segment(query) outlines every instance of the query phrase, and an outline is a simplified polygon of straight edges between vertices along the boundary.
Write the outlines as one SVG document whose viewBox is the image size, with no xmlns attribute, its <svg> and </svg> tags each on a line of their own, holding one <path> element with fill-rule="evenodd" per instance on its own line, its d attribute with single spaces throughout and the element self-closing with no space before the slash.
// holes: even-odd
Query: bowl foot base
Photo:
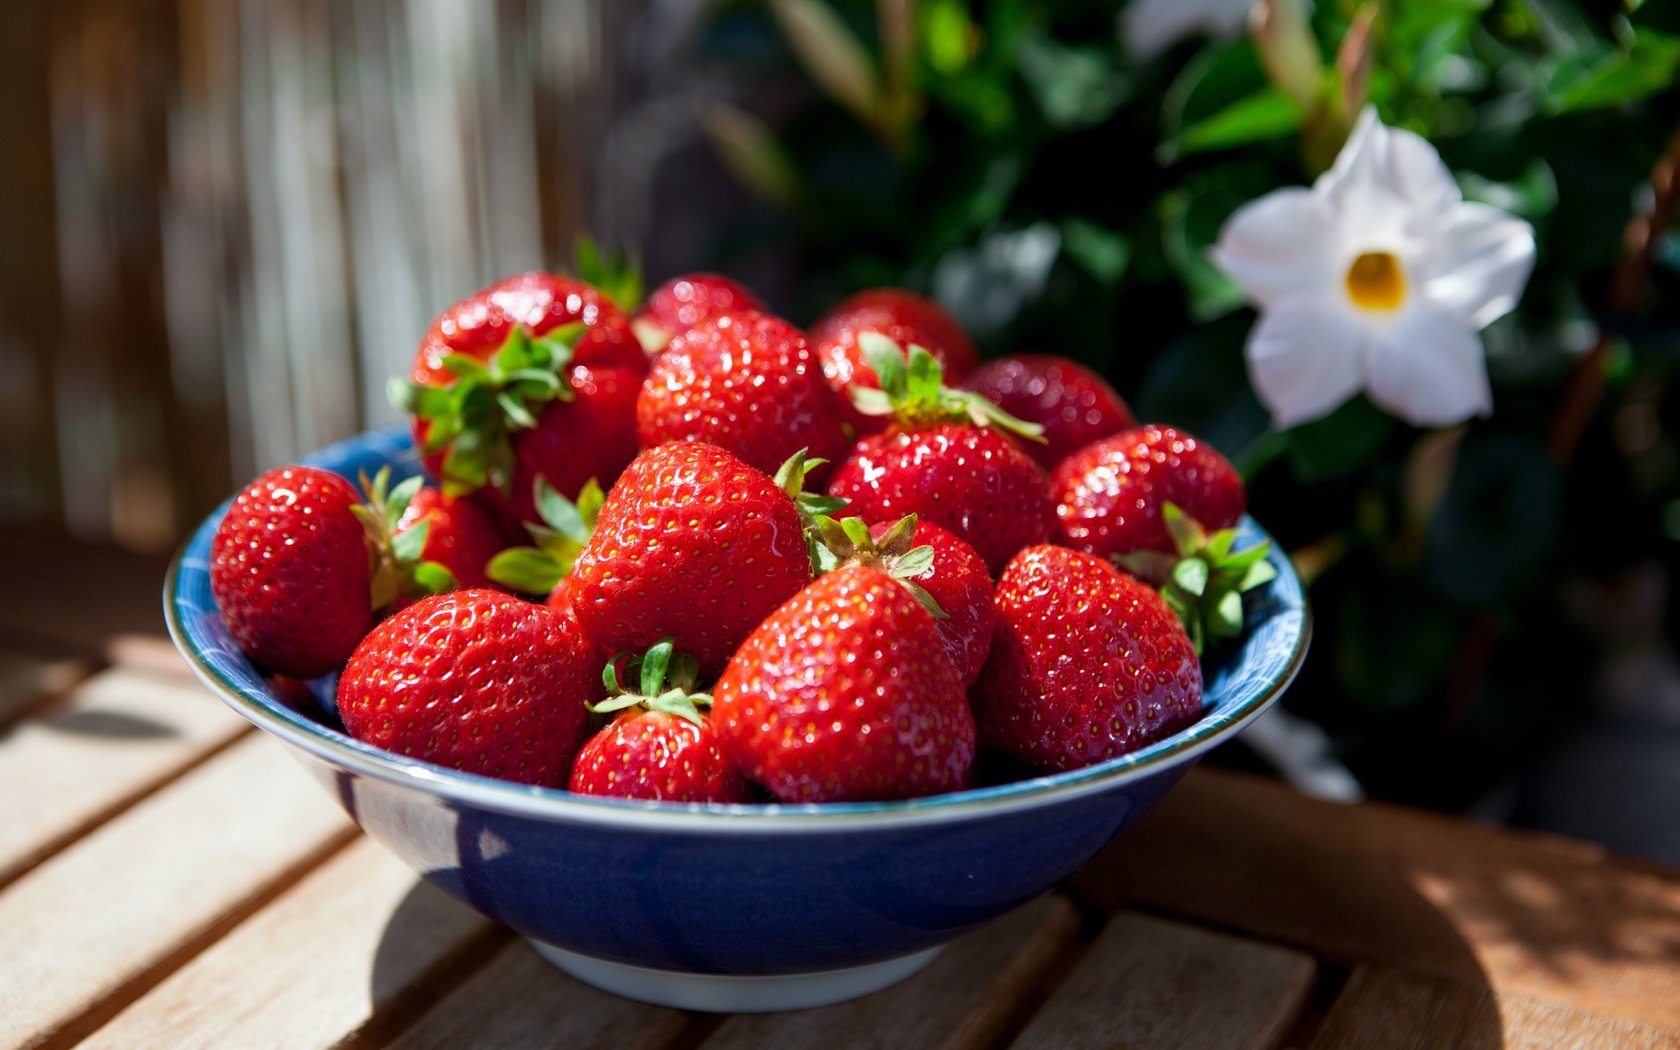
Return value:
<svg viewBox="0 0 1680 1050">
<path fill-rule="evenodd" d="M 942 950 L 942 946 L 882 962 L 852 968 L 787 975 L 745 976 L 702 974 L 647 968 L 603 960 L 530 939 L 538 954 L 580 981 L 620 996 L 662 1006 L 710 1012 L 773 1012 L 818 1007 L 861 997 L 902 981 L 922 969 Z"/>
</svg>

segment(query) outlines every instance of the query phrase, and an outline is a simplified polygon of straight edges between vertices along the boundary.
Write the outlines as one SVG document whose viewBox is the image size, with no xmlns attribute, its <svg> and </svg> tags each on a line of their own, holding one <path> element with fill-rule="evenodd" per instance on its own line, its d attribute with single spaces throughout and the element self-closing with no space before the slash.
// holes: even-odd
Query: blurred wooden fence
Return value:
<svg viewBox="0 0 1680 1050">
<path fill-rule="evenodd" d="M 694 104 L 648 110 L 625 59 L 657 8 L 666 38 L 692 21 L 704 0 L 9 0 L 0 46 L 0 120 L 8 153 L 0 180 L 0 520 L 60 520 L 80 535 L 158 548 L 255 470 L 394 416 L 384 402 L 384 377 L 403 368 L 428 318 L 461 294 L 507 272 L 567 259 L 575 232 L 588 227 L 626 247 L 640 246 L 638 179 L 608 170 L 640 171 L 650 145 L 606 141 L 633 101 L 644 133 L 666 137 Z"/>
</svg>

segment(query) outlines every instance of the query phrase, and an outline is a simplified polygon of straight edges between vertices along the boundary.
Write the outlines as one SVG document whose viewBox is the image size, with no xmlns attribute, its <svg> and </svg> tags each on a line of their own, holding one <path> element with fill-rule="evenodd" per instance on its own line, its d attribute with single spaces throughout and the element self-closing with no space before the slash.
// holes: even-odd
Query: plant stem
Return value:
<svg viewBox="0 0 1680 1050">
<path fill-rule="evenodd" d="M 1607 298 L 1610 308 L 1619 314 L 1632 314 L 1641 307 L 1648 287 L 1654 246 L 1659 236 L 1674 223 L 1677 195 L 1680 190 L 1680 128 L 1652 169 L 1649 181 L 1653 192 L 1653 204 L 1648 214 L 1633 216 L 1624 232 L 1622 253 L 1612 277 Z M 1602 329 L 1593 347 L 1573 368 L 1552 421 L 1549 445 L 1553 459 L 1563 466 L 1571 462 L 1605 391 L 1605 367 L 1614 342 L 1612 334 Z"/>
</svg>

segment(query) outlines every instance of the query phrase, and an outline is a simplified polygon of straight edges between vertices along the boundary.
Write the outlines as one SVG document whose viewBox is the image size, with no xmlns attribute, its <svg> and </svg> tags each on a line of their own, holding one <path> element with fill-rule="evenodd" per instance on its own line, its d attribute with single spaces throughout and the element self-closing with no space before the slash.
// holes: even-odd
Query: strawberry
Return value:
<svg viewBox="0 0 1680 1050">
<path fill-rule="evenodd" d="M 399 601 L 453 588 L 455 580 L 443 566 L 421 560 L 430 529 L 425 523 L 398 533 L 397 524 L 423 480 L 415 476 L 388 493 L 389 470 L 364 483 L 371 502 L 360 504 L 355 488 L 338 475 L 315 467 L 282 467 L 260 476 L 235 497 L 212 538 L 211 586 L 224 623 L 243 650 L 265 668 L 291 677 L 312 678 L 340 667 L 373 624 L 375 616 Z"/>
<path fill-rule="evenodd" d="M 872 332 L 904 348 L 921 345 L 939 361 L 954 384 L 967 376 L 978 364 L 974 345 L 958 323 L 936 302 L 901 288 L 878 288 L 857 293 L 829 311 L 810 328 L 810 342 L 833 389 L 844 396 L 852 384 L 876 389 L 880 381 L 862 348 L 859 337 Z M 846 417 L 858 434 L 876 433 L 884 427 L 881 420 L 852 411 Z"/>
<path fill-rule="evenodd" d="M 674 277 L 654 289 L 634 315 L 631 327 L 649 355 L 656 355 L 675 337 L 700 323 L 723 315 L 748 311 L 766 311 L 766 307 L 751 291 L 728 277 L 713 273 L 691 273 Z"/>
<path fill-rule="evenodd" d="M 426 598 L 392 615 L 366 636 L 349 661 L 338 684 L 338 708 L 347 730 L 354 738 L 390 752 L 481 775 L 541 786 L 563 786 L 573 757 L 588 731 L 587 703 L 599 685 L 599 654 L 570 619 L 555 611 L 494 590 L 471 589 Z"/>
<path fill-rule="evenodd" d="M 492 586 L 486 567 L 504 546 L 504 537 L 494 521 L 481 506 L 467 499 L 451 497 L 430 486 L 420 488 L 408 503 L 395 526 L 397 536 L 423 525 L 427 531 L 419 557 L 449 570 L 458 588 L 478 588 Z"/>
<path fill-rule="evenodd" d="M 548 605 L 569 609 L 569 600 L 561 590 L 579 554 L 592 536 L 605 495 L 594 478 L 584 484 L 575 503 L 561 495 L 539 477 L 533 499 L 543 523 L 527 523 L 526 528 L 536 546 L 510 548 L 497 554 L 488 566 L 488 575 L 496 582 L 523 593 L 549 595 Z"/>
<path fill-rule="evenodd" d="M 642 650 L 669 634 L 680 649 L 695 654 L 704 673 L 715 673 L 756 624 L 810 580 L 811 565 L 798 506 L 788 490 L 797 492 L 804 470 L 801 456 L 780 475 L 787 489 L 718 446 L 680 442 L 658 446 L 637 457 L 608 494 L 592 536 L 574 563 L 569 589 L 575 615 L 593 640 L 612 650 Z"/>
<path fill-rule="evenodd" d="M 819 458 L 834 459 L 844 454 L 849 445 L 843 424 L 843 405 L 824 380 L 803 334 L 785 321 L 763 313 L 747 312 L 704 320 L 675 337 L 656 361 L 643 385 L 637 405 L 637 432 L 644 448 L 670 441 L 705 441 L 731 451 L 749 465 L 769 473 L 802 448 Z"/>
<path fill-rule="evenodd" d="M 1236 525 L 1245 511 L 1246 499 L 1241 477 L 1222 456 L 1190 435 L 1165 426 L 1136 427 L 1092 444 L 1067 457 L 1055 470 L 1051 483 L 1062 542 L 1073 548 L 1104 557 L 1140 551 L 1174 552 L 1174 544 L 1163 517 L 1163 503 L 1170 501 L 1207 529 L 1221 529 Z"/>
<path fill-rule="evenodd" d="M 984 363 L 964 381 L 963 387 L 988 399 L 1013 416 L 1042 426 L 1044 443 L 1022 446 L 1047 470 L 1053 470 L 1062 458 L 1093 442 L 1136 425 L 1129 407 L 1100 375 L 1069 359 L 1053 355 L 1023 354 L 1003 357 Z"/>
<path fill-rule="evenodd" d="M 680 802 L 742 803 L 754 800 L 751 786 L 722 755 L 713 723 L 698 709 L 711 704 L 711 695 L 695 691 L 699 663 L 689 654 L 675 652 L 672 640 L 666 637 L 639 658 L 626 652 L 607 664 L 603 677 L 612 696 L 589 709 L 598 713 L 618 712 L 617 717 L 582 746 L 573 765 L 568 786 L 574 793 Z M 622 683 L 621 674 L 639 682 L 639 691 Z"/>
<path fill-rule="evenodd" d="M 975 725 L 959 680 L 938 639 L 931 615 L 905 587 L 880 569 L 851 564 L 821 576 L 772 613 L 742 644 L 714 687 L 713 715 L 725 752 L 742 772 L 785 802 L 859 801 L 909 798 L 957 789 L 966 783 L 975 750 Z"/>
<path fill-rule="evenodd" d="M 864 349 L 882 381 L 882 390 L 854 390 L 857 407 L 871 414 L 896 413 L 897 423 L 886 432 L 861 439 L 834 473 L 828 493 L 850 501 L 850 512 L 871 521 L 890 521 L 912 513 L 946 529 L 973 547 L 994 574 L 1023 546 L 1048 540 L 1055 525 L 1045 472 L 1002 431 L 1035 437 L 1037 427 L 1014 419 L 978 395 L 944 388 L 939 364 L 921 347 L 912 348 L 907 369 L 896 346 L 868 333 L 863 338 Z"/>
<path fill-rule="evenodd" d="M 428 468 L 452 497 L 480 491 L 509 531 L 537 516 L 530 495 L 539 476 L 571 498 L 591 476 L 610 483 L 635 454 L 634 404 L 647 363 L 624 314 L 597 290 L 577 279 L 542 273 L 528 273 L 499 282 L 452 306 L 434 322 L 423 341 L 407 383 L 395 382 L 390 392 L 394 403 L 414 416 L 415 434 Z"/>
<path fill-rule="evenodd" d="M 856 516 L 839 521 L 827 516 L 816 516 L 813 527 L 821 543 L 817 564 L 824 572 L 845 564 L 862 564 L 882 570 L 906 586 L 935 617 L 940 639 L 965 689 L 973 685 L 984 663 L 990 645 L 993 626 L 992 581 L 983 562 L 973 548 L 944 529 L 910 514 L 896 522 L 868 526 Z"/>
<path fill-rule="evenodd" d="M 1002 573 L 995 595 L 996 623 L 991 652 L 972 699 L 982 741 L 1032 765 L 1053 770 L 1071 770 L 1104 761 L 1160 739 L 1191 724 L 1201 711 L 1202 677 L 1196 654 L 1177 618 L 1160 595 L 1099 557 L 1041 544 L 1021 551 Z"/>
</svg>

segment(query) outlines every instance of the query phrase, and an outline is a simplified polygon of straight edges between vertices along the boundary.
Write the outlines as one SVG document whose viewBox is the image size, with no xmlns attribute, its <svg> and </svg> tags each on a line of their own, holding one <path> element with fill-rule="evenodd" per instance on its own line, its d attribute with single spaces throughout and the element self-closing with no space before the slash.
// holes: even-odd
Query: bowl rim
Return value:
<svg viewBox="0 0 1680 1050">
<path fill-rule="evenodd" d="M 258 695 L 257 691 L 228 677 L 207 660 L 187 629 L 179 585 L 187 551 L 212 534 L 231 501 L 231 497 L 202 521 L 170 561 L 162 592 L 165 620 L 171 639 L 196 676 L 238 714 L 265 731 L 335 768 L 486 810 L 546 820 L 676 832 L 732 832 L 770 834 L 912 827 L 968 819 L 987 819 L 1071 801 L 1129 785 L 1191 761 L 1240 732 L 1275 703 L 1296 677 L 1305 659 L 1312 633 L 1312 610 L 1290 562 L 1274 541 L 1269 557 L 1299 599 L 1299 620 L 1283 672 L 1231 709 L 1207 714 L 1185 729 L 1137 750 L 1085 768 L 922 798 L 887 802 L 729 804 L 677 803 L 584 796 L 561 789 L 523 785 L 391 755 Z M 302 458 L 302 462 L 321 466 L 378 436 L 391 436 L 398 428 L 366 432 Z M 1250 517 L 1243 524 L 1271 539 Z"/>
</svg>

